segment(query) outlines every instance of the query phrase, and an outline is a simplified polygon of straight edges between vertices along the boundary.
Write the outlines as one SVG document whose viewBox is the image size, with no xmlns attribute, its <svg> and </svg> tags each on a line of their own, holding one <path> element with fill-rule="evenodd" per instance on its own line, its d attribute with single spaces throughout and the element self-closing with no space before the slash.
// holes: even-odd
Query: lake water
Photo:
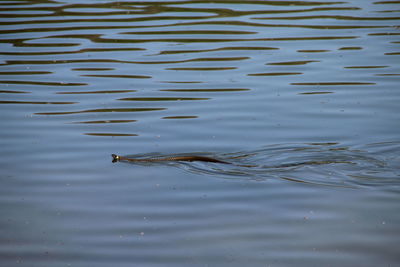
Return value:
<svg viewBox="0 0 400 267">
<path fill-rule="evenodd" d="M 234 0 L 140 1 L 28 1 L 4 1 L 0 3 L 0 145 L 2 153 L 0 179 L 0 266 L 357 266 L 400 266 L 400 1 L 238 1 Z M 211 157 L 231 163 L 172 161 L 129 163 L 112 161 L 111 153 L 134 158 L 146 158 L 195 155 Z"/>
</svg>

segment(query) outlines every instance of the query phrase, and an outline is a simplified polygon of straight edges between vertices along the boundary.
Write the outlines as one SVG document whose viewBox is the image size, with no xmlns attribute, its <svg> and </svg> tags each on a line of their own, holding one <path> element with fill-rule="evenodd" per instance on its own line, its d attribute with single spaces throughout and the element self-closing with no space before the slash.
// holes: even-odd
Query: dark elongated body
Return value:
<svg viewBox="0 0 400 267">
<path fill-rule="evenodd" d="M 122 161 L 137 162 L 151 162 L 172 161 L 189 161 L 187 162 L 198 161 L 209 162 L 227 164 L 231 164 L 231 163 L 223 161 L 209 157 L 192 155 L 184 156 L 175 156 L 165 157 L 145 158 L 139 159 L 123 157 L 124 156 L 119 156 L 115 154 L 112 154 L 113 159 L 112 162 Z"/>
</svg>

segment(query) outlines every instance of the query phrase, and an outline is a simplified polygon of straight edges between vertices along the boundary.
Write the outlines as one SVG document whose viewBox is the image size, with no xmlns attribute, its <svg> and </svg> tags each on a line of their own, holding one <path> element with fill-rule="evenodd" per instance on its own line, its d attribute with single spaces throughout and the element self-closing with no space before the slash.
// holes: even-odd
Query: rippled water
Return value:
<svg viewBox="0 0 400 267">
<path fill-rule="evenodd" d="M 298 145 L 294 144 L 284 145 L 276 145 L 253 151 L 247 151 L 232 153 L 213 154 L 209 153 L 185 153 L 164 155 L 155 153 L 140 155 L 128 155 L 119 161 L 139 165 L 149 166 L 158 165 L 171 165 L 195 173 L 208 174 L 227 179 L 238 179 L 262 181 L 269 179 L 281 179 L 296 182 L 339 187 L 359 188 L 365 186 L 379 186 L 398 185 L 400 161 L 399 153 L 400 149 L 400 143 L 391 143 L 371 144 L 364 147 L 353 148 L 343 147 L 333 143 L 320 144 Z M 179 160 L 180 156 L 185 158 L 194 156 L 205 156 L 205 160 Z M 214 159 L 222 162 L 207 162 Z"/>
<path fill-rule="evenodd" d="M 0 265 L 5 266 L 198 266 L 395 266 L 399 264 L 400 224 L 399 208 L 400 126 L 399 92 L 400 60 L 400 5 L 398 1 L 159 1 L 51 1 L 0 1 L 0 145 L 2 153 L 0 184 L 1 234 Z M 133 157 L 147 157 L 175 155 L 204 155 L 227 161 L 232 164 L 175 161 L 144 164 L 111 163 L 111 153 Z"/>
</svg>

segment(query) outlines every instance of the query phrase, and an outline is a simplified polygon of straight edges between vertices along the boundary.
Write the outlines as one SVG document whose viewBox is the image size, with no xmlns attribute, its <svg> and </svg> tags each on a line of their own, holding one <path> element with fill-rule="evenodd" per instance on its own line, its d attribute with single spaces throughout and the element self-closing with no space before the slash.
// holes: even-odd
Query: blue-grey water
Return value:
<svg viewBox="0 0 400 267">
<path fill-rule="evenodd" d="M 364 0 L 338 1 L 238 1 L 234 0 L 140 1 L 0 1 L 0 266 L 80 266 L 400 266 L 400 2 Z M 112 162 L 112 153 L 131 158 L 146 158 L 195 155 L 217 158 L 230 164 L 195 161 Z"/>
</svg>

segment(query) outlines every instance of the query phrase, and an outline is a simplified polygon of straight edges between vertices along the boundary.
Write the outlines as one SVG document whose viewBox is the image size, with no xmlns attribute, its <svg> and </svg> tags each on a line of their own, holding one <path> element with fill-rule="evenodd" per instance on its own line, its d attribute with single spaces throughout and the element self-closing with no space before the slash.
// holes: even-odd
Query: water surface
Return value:
<svg viewBox="0 0 400 267">
<path fill-rule="evenodd" d="M 397 266 L 400 261 L 398 248 L 400 244 L 399 188 L 400 146 L 399 35 L 399 1 L 189 1 L 7 1 L 0 3 L 0 144 L 2 151 L 0 190 L 1 228 L 0 265 L 9 266 L 244 266 Z M 111 153 L 136 157 L 183 154 L 207 155 L 229 161 L 229 165 L 201 162 L 168 162 L 148 164 L 111 163 Z"/>
</svg>

